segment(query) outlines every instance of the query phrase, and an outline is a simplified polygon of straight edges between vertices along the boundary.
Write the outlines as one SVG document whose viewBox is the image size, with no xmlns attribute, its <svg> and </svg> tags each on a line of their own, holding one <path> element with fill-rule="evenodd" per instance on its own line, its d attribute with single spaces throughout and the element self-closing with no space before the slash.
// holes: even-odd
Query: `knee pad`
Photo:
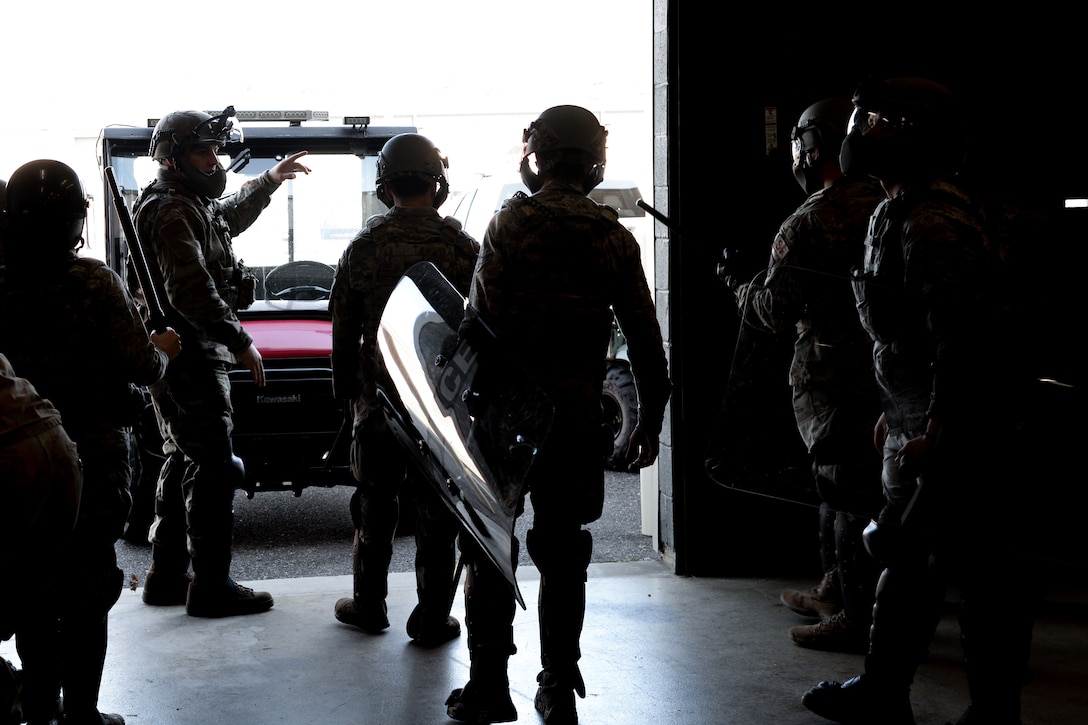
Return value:
<svg viewBox="0 0 1088 725">
<path fill-rule="evenodd" d="M 221 474 L 224 480 L 230 482 L 233 489 L 243 488 L 246 475 L 245 466 L 243 460 L 236 455 L 232 454 L 230 458 L 225 461 L 221 464 Z"/>
<path fill-rule="evenodd" d="M 540 572 L 543 576 L 572 571 L 584 572 L 588 567 L 592 554 L 592 535 L 590 531 L 582 529 L 564 532 L 532 528 L 527 531 L 526 542 L 528 553 Z"/>
<path fill-rule="evenodd" d="M 245 466 L 241 458 L 232 454 L 229 458 L 209 461 L 196 461 L 196 470 L 193 476 L 193 480 L 207 479 L 216 481 L 216 489 L 233 491 L 244 487 L 245 479 Z"/>
</svg>

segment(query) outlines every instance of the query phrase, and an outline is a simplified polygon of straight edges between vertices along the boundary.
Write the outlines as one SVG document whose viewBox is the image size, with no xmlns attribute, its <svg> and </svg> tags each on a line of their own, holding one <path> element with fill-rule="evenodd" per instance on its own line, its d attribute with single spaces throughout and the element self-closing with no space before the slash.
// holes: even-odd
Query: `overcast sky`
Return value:
<svg viewBox="0 0 1088 725">
<path fill-rule="evenodd" d="M 472 0 L 456 3 L 425 0 L 385 3 L 315 0 L 296 2 L 186 2 L 132 3 L 86 0 L 78 4 L 50 1 L 10 4 L 4 10 L 4 110 L 0 122 L 6 143 L 0 151 L 0 174 L 6 176 L 25 160 L 78 154 L 66 136 L 91 133 L 107 124 L 144 125 L 146 120 L 180 108 L 305 108 L 329 111 L 335 120 L 345 115 L 370 115 L 375 124 L 400 123 L 439 114 L 521 113 L 530 120 L 543 108 L 567 102 L 599 111 L 649 109 L 652 92 L 652 0 L 554 0 L 531 3 L 503 0 Z M 457 149 L 481 144 L 480 138 L 437 138 L 436 143 L 451 156 L 451 171 L 457 170 Z M 629 147 L 624 128 L 610 135 L 609 168 L 622 167 L 615 152 Z M 642 142 L 650 157 L 649 118 L 638 130 L 638 166 L 642 175 Z M 505 138 L 491 138 L 496 146 L 520 141 L 520 120 Z"/>
</svg>

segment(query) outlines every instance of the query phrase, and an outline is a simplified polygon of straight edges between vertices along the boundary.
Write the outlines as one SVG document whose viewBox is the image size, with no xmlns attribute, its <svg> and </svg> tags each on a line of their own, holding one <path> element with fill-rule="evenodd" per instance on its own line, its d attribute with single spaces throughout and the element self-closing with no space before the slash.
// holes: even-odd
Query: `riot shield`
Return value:
<svg viewBox="0 0 1088 725">
<path fill-rule="evenodd" d="M 432 263 L 418 263 L 408 270 L 387 301 L 380 323 L 378 345 L 395 389 L 383 391 L 386 419 L 467 533 L 510 583 L 517 601 L 526 608 L 514 575 L 519 551 L 514 526 L 529 467 L 549 431 L 553 415 L 553 405 L 541 389 L 528 383 L 515 360 L 505 355 L 493 332 L 467 306 L 464 299 Z"/>
</svg>

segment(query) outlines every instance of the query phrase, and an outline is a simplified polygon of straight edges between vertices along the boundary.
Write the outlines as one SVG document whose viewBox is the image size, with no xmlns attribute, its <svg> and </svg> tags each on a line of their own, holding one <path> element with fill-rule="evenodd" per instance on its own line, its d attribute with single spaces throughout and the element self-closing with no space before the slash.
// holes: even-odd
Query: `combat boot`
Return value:
<svg viewBox="0 0 1088 725">
<path fill-rule="evenodd" d="M 518 720 L 517 712 L 510 696 L 507 668 L 509 649 L 501 649 L 497 652 L 479 649 L 471 653 L 470 679 L 464 687 L 453 690 L 445 702 L 448 717 L 459 722 L 478 724 L 512 722 Z"/>
<path fill-rule="evenodd" d="M 157 570 L 155 563 L 153 561 L 145 576 L 142 597 L 144 603 L 153 606 L 173 606 L 186 604 L 189 586 L 193 577 L 188 571 L 172 572 Z"/>
<path fill-rule="evenodd" d="M 909 698 L 909 688 L 881 686 L 865 675 L 860 675 L 841 683 L 834 681 L 823 681 L 805 693 L 802 698 L 802 705 L 814 713 L 829 720 L 846 725 L 871 725 L 876 722 L 882 725 L 915 725 Z"/>
<path fill-rule="evenodd" d="M 458 637 L 461 632 L 460 622 L 453 616 L 442 616 L 441 611 L 436 618 L 421 604 L 417 604 L 407 621 L 406 630 L 409 637 L 420 645 L 428 647 L 436 646 Z"/>
<path fill-rule="evenodd" d="M 581 698 L 585 698 L 585 686 L 579 670 L 575 664 L 572 671 L 565 674 L 546 669 L 541 671 L 537 676 L 538 688 L 534 701 L 535 708 L 547 725 L 578 725 L 578 716 L 575 701 L 575 693 Z"/>
<path fill-rule="evenodd" d="M 211 618 L 253 614 L 267 611 L 273 607 L 273 597 L 267 592 L 254 590 L 239 584 L 227 577 L 226 582 L 204 583 L 198 574 L 193 579 L 189 587 L 186 603 L 186 612 L 189 616 Z"/>
<path fill-rule="evenodd" d="M 334 605 L 334 615 L 338 621 L 357 627 L 368 633 L 374 634 L 384 631 L 390 626 L 386 601 L 388 590 L 388 570 L 392 555 L 392 534 L 387 538 L 383 532 L 374 532 L 369 538 L 364 531 L 357 528 L 354 533 L 352 558 L 353 578 L 353 596 L 338 599 Z M 393 499 L 393 508 L 386 512 L 394 523 L 397 519 L 396 499 Z M 368 500 L 367 504 L 373 511 L 381 500 Z"/>
<path fill-rule="evenodd" d="M 838 579 L 837 569 L 831 569 L 826 573 L 821 581 L 809 590 L 803 591 L 788 588 L 781 592 L 780 601 L 793 612 L 806 617 L 826 619 L 843 610 L 843 604 Z"/>
<path fill-rule="evenodd" d="M 450 614 L 456 594 L 461 571 L 456 565 L 456 542 L 458 526 L 441 502 L 433 502 L 430 497 L 419 495 L 415 537 L 417 549 L 415 564 L 417 590 L 417 604 L 406 622 L 406 630 L 409 637 L 419 645 L 429 647 L 439 645 L 458 637 L 461 632 L 460 622 Z"/>
<path fill-rule="evenodd" d="M 366 599 L 356 600 L 349 597 L 338 599 L 334 606 L 334 614 L 337 620 L 343 623 L 357 627 L 368 633 L 375 634 L 385 630 L 390 626 L 387 611 L 387 605 L 384 599 Z"/>
<path fill-rule="evenodd" d="M 789 636 L 798 646 L 825 651 L 863 654 L 868 651 L 869 639 L 869 629 L 851 626 L 843 610 L 830 617 L 812 625 L 799 625 L 789 629 Z"/>
</svg>

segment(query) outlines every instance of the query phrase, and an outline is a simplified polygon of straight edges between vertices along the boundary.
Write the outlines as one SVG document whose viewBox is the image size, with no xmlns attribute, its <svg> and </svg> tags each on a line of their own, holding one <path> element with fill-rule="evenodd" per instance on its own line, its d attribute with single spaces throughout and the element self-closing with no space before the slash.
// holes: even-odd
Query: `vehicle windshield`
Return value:
<svg viewBox="0 0 1088 725">
<path fill-rule="evenodd" d="M 368 217 L 386 210 L 375 195 L 376 157 L 350 154 L 311 154 L 302 158 L 312 173 L 285 182 L 271 197 L 271 202 L 252 226 L 232 239 L 236 257 L 257 276 L 257 310 L 261 309 L 260 301 L 327 301 L 332 272 L 344 250 Z M 267 158 L 252 157 L 236 172 L 228 172 L 226 194 L 230 194 L 275 165 L 283 157 Z M 137 189 L 143 189 L 155 176 L 158 165 L 148 157 L 134 158 L 132 169 Z M 224 157 L 224 166 L 231 162 Z"/>
</svg>

